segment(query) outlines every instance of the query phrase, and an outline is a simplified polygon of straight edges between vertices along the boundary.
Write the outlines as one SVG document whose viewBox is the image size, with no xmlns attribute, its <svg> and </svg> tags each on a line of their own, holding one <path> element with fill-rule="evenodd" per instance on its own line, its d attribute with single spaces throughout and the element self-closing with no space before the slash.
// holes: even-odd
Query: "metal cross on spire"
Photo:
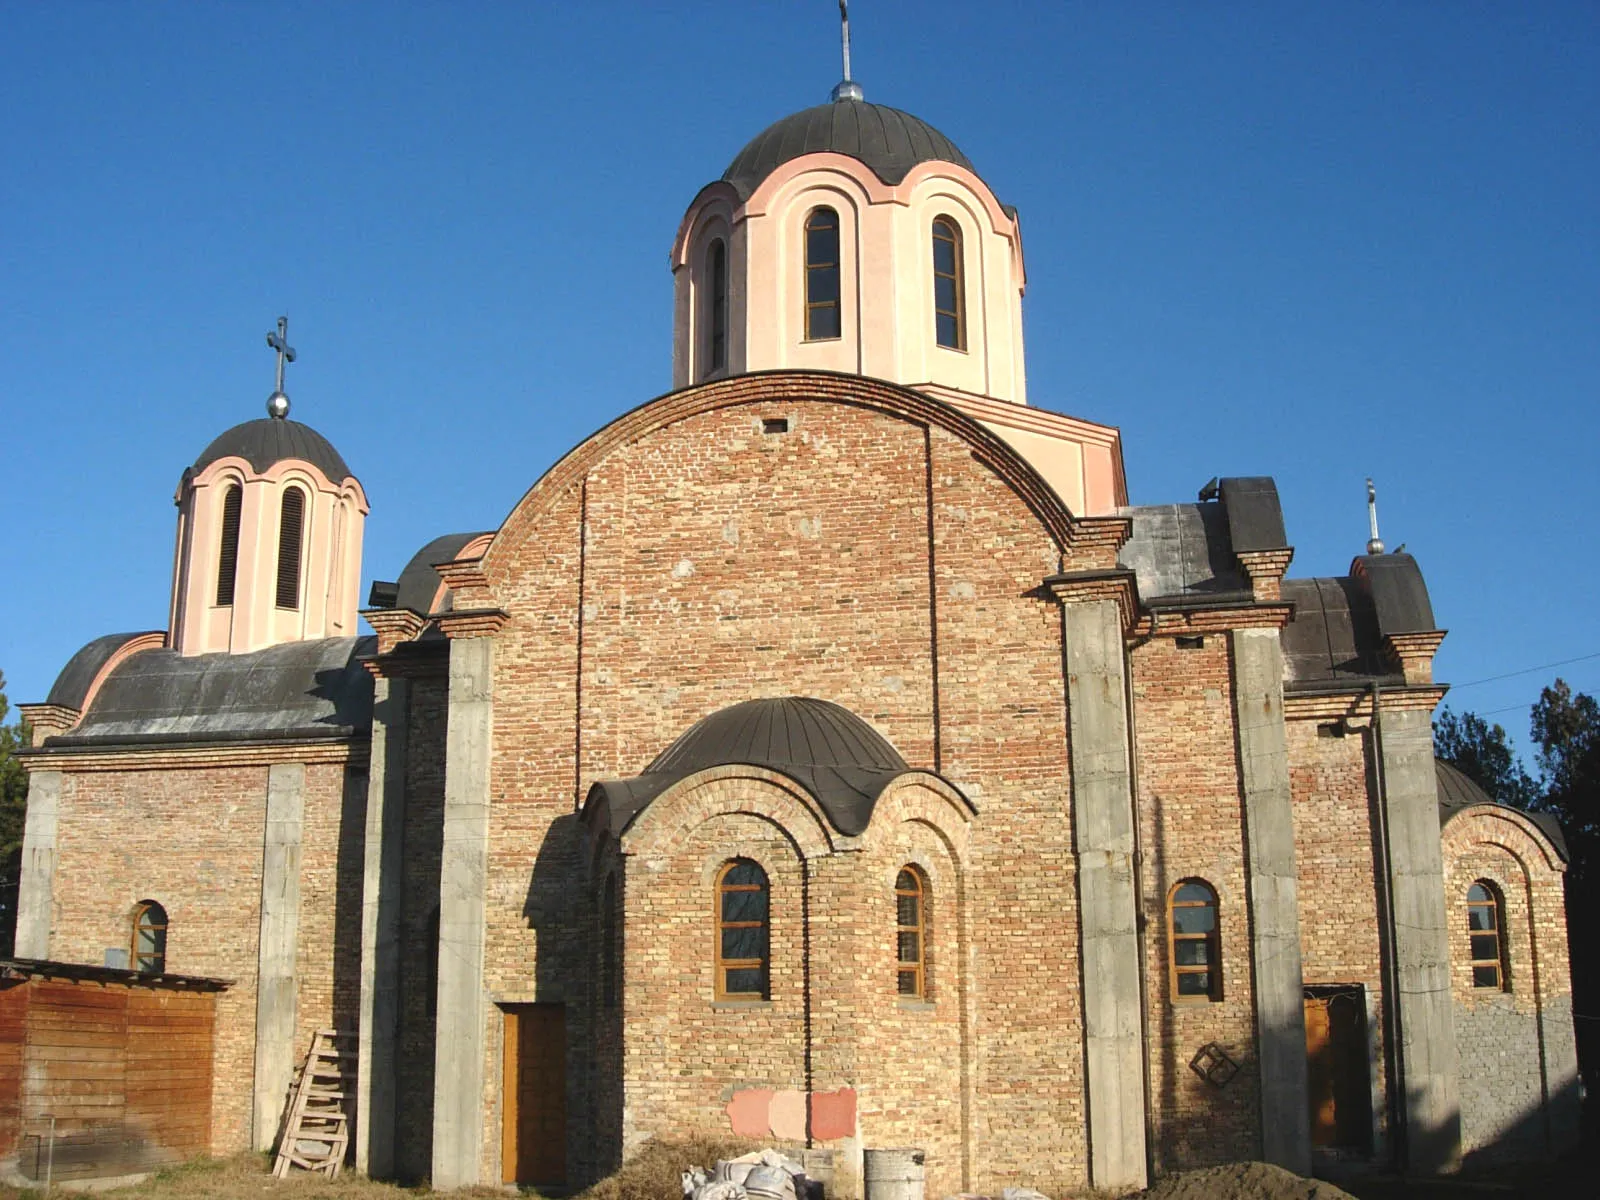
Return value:
<svg viewBox="0 0 1600 1200">
<path fill-rule="evenodd" d="M 847 0 L 839 0 L 839 7 L 841 16 L 843 75 L 841 82 L 832 90 L 832 99 L 836 102 L 846 100 L 862 100 L 864 95 L 862 88 L 852 79 L 850 56 L 850 38 Z"/>
<path fill-rule="evenodd" d="M 287 316 L 282 316 L 278 319 L 276 332 L 269 331 L 266 337 L 268 346 L 276 351 L 277 357 L 275 390 L 268 399 L 267 408 L 270 416 L 277 419 L 286 419 L 289 409 L 289 399 L 284 391 L 284 373 L 286 363 L 293 363 L 297 357 L 295 351 L 287 342 Z"/>
</svg>

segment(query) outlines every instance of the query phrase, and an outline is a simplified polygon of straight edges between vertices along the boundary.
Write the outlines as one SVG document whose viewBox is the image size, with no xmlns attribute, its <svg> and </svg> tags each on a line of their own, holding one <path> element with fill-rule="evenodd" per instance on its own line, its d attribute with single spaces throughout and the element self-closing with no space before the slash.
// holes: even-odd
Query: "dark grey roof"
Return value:
<svg viewBox="0 0 1600 1200">
<path fill-rule="evenodd" d="M 212 654 L 187 657 L 163 648 L 133 655 L 115 669 L 102 684 L 82 722 L 71 733 L 48 739 L 45 747 L 60 747 L 353 736 L 371 729 L 372 681 L 359 659 L 376 651 L 376 639 L 351 637 L 287 643 L 247 654 Z"/>
<path fill-rule="evenodd" d="M 58 676 L 50 691 L 46 703 L 81 710 L 89 688 L 100 671 L 116 652 L 133 639 L 146 636 L 146 633 L 121 633 L 103 636 L 88 643 L 71 658 Z"/>
<path fill-rule="evenodd" d="M 1252 600 L 1250 583 L 1237 564 L 1229 537 L 1226 511 L 1221 503 L 1213 502 L 1132 507 L 1118 510 L 1132 521 L 1132 533 L 1117 557 L 1120 565 L 1135 571 L 1140 599 L 1147 603 L 1175 599 L 1200 600 Z"/>
<path fill-rule="evenodd" d="M 1436 775 L 1441 828 L 1458 813 L 1471 806 L 1485 804 L 1505 807 L 1474 780 L 1452 764 L 1436 757 Z M 1534 822 L 1548 838 L 1563 861 L 1570 861 L 1570 855 L 1559 823 L 1552 814 L 1528 812 L 1518 809 L 1521 814 Z"/>
<path fill-rule="evenodd" d="M 1288 545 L 1279 497 L 1274 480 L 1264 477 L 1228 477 L 1219 480 L 1219 495 L 1227 516 L 1229 536 L 1234 553 L 1286 549 Z"/>
<path fill-rule="evenodd" d="M 432 610 L 432 602 L 442 580 L 433 565 L 453 560 L 464 546 L 487 531 L 443 535 L 432 540 L 413 555 L 401 573 L 397 582 L 398 592 L 395 608 L 406 608 L 425 616 Z M 447 592 L 444 603 L 448 608 L 450 598 Z"/>
<path fill-rule="evenodd" d="M 885 184 L 898 185 L 915 165 L 929 161 L 945 161 L 973 170 L 971 162 L 946 136 L 918 118 L 899 110 L 858 100 L 839 100 L 791 114 L 767 127 L 738 153 L 722 176 L 746 200 L 777 167 L 793 159 L 815 152 L 837 152 L 864 162 Z"/>
<path fill-rule="evenodd" d="M 1352 563 L 1352 575 L 1365 579 L 1372 597 L 1380 631 L 1386 635 L 1436 630 L 1430 599 L 1420 569 L 1412 555 L 1401 553 L 1360 556 Z"/>
<path fill-rule="evenodd" d="M 715 765 L 745 764 L 768 768 L 792 778 L 815 796 L 831 822 L 843 835 L 856 836 L 866 829 L 879 795 L 887 784 L 910 769 L 894 747 L 861 718 L 835 703 L 813 698 L 791 697 L 741 702 L 699 720 L 633 779 L 596 782 L 585 804 L 586 819 L 602 819 L 613 833 L 620 834 L 640 811 L 676 781 Z"/>
<path fill-rule="evenodd" d="M 340 484 L 352 474 L 342 457 L 324 437 L 309 426 L 290 420 L 267 417 L 239 424 L 227 430 L 212 441 L 195 462 L 193 469 L 197 473 L 222 457 L 237 456 L 246 459 L 256 471 L 260 472 L 283 460 L 299 460 L 315 466 L 333 483 Z"/>
<path fill-rule="evenodd" d="M 1336 685 L 1357 686 L 1374 678 L 1404 682 L 1386 661 L 1371 595 L 1352 577 L 1329 577 L 1283 580 L 1281 597 L 1295 606 L 1293 616 L 1280 635 L 1288 674 L 1285 684 L 1292 689 L 1296 685 L 1311 687 Z"/>
</svg>

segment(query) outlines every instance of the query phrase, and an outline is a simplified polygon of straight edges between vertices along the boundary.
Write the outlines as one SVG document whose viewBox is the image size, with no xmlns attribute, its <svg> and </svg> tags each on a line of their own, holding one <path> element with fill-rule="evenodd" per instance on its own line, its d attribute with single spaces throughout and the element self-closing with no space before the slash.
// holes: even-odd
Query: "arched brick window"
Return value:
<svg viewBox="0 0 1600 1200">
<path fill-rule="evenodd" d="M 726 243 L 719 238 L 711 243 L 707 256 L 706 302 L 707 310 L 705 316 L 708 333 L 707 358 L 703 376 L 708 376 L 727 369 L 728 309 L 728 272 Z"/>
<path fill-rule="evenodd" d="M 804 229 L 805 265 L 805 340 L 835 339 L 841 336 L 841 318 L 840 225 L 837 213 L 832 208 L 820 207 L 809 212 Z"/>
<path fill-rule="evenodd" d="M 234 602 L 242 508 L 243 489 L 239 484 L 233 484 L 228 487 L 224 497 L 219 552 L 216 606 L 231 606 Z"/>
<path fill-rule="evenodd" d="M 1186 879 L 1174 886 L 1168 896 L 1168 944 L 1172 998 L 1180 1002 L 1213 1002 L 1222 1000 L 1219 908 L 1216 891 L 1202 879 Z"/>
<path fill-rule="evenodd" d="M 1494 883 L 1479 879 L 1468 888 L 1466 903 L 1471 965 L 1474 989 L 1509 990 L 1509 974 L 1503 926 L 1504 905 L 1501 893 Z"/>
<path fill-rule="evenodd" d="M 914 866 L 906 866 L 899 871 L 896 882 L 897 968 L 897 991 L 902 998 L 925 999 L 927 995 L 927 885 L 922 872 Z"/>
<path fill-rule="evenodd" d="M 749 1000 L 766 999 L 769 995 L 769 886 L 766 874 L 756 862 L 740 858 L 726 863 L 718 873 L 716 887 L 717 916 L 716 999 Z"/>
<path fill-rule="evenodd" d="M 276 586 L 276 607 L 283 609 L 299 609 L 300 603 L 301 560 L 304 526 L 305 495 L 298 487 L 289 487 L 283 494 L 282 500 Z"/>
<path fill-rule="evenodd" d="M 946 216 L 939 216 L 932 223 L 932 252 L 936 343 L 940 346 L 958 350 L 966 349 L 962 242 L 960 228 L 954 220 Z"/>
<path fill-rule="evenodd" d="M 168 930 L 168 918 L 163 906 L 152 900 L 139 901 L 134 913 L 130 959 L 130 966 L 139 973 L 154 974 L 165 973 L 166 950 Z"/>
</svg>

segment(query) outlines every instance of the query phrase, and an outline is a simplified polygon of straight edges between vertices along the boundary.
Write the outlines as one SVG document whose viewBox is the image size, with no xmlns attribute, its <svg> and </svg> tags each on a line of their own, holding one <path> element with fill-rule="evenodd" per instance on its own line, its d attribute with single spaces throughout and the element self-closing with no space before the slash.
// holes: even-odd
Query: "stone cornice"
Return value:
<svg viewBox="0 0 1600 1200">
<path fill-rule="evenodd" d="M 510 614 L 501 609 L 486 608 L 482 609 L 457 610 L 435 614 L 433 618 L 446 637 L 452 640 L 495 636 L 510 618 Z"/>
<path fill-rule="evenodd" d="M 73 773 L 270 766 L 277 763 L 344 764 L 364 770 L 370 749 L 368 738 L 330 739 L 165 745 L 90 746 L 47 748 L 17 756 L 28 771 L 59 771 Z"/>
</svg>

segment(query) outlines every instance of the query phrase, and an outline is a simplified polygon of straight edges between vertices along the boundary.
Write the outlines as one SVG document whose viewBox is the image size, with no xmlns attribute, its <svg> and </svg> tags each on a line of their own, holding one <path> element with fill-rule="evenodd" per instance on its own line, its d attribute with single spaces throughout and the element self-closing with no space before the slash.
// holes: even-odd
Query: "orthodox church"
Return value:
<svg viewBox="0 0 1600 1200">
<path fill-rule="evenodd" d="M 1558 831 L 1497 803 L 1432 757 L 1433 655 L 1443 639 L 1418 562 L 1373 540 L 1340 578 L 1297 578 L 1274 481 L 1263 475 L 1172 481 L 1172 504 L 1129 506 L 1119 430 L 1029 404 L 1021 308 L 1026 279 L 1019 218 L 950 139 L 914 115 L 866 101 L 848 77 L 830 99 L 762 129 L 690 203 L 673 241 L 673 390 L 628 411 L 564 455 L 494 528 L 433 535 L 390 581 L 363 582 L 364 488 L 340 451 L 290 414 L 280 372 L 266 416 L 227 429 L 181 472 L 169 627 L 90 640 L 27 715 L 35 732 L 17 943 L 18 959 L 228 981 L 216 1000 L 209 1143 L 217 1154 L 271 1146 L 314 1031 L 334 1028 L 353 1044 L 352 1157 L 361 1171 L 448 1187 L 508 1181 L 575 1187 L 601 1176 L 651 1138 L 704 1130 L 803 1147 L 841 1196 L 860 1195 L 866 1149 L 922 1149 L 931 1196 L 1041 1179 L 1129 1189 L 1170 1170 L 1262 1157 L 1302 1173 L 1367 1163 L 1447 1171 L 1469 1154 L 1542 1157 L 1577 1137 L 1577 1088 Z"/>
</svg>

